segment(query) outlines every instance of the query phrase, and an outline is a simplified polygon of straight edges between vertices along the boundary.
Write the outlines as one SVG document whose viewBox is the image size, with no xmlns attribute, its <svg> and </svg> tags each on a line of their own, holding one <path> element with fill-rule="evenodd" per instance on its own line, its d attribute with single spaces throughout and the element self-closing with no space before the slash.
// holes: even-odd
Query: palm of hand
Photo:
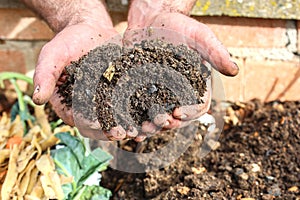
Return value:
<svg viewBox="0 0 300 200">
<path fill-rule="evenodd" d="M 137 24 L 131 23 L 124 36 L 125 41 L 130 41 L 135 40 L 140 41 L 148 37 L 146 33 L 141 33 L 139 38 L 136 33 L 139 29 L 141 32 L 151 30 L 152 34 L 160 38 L 164 38 L 168 42 L 176 44 L 185 44 L 197 51 L 203 60 L 211 64 L 214 68 L 227 75 L 235 75 L 237 72 L 236 65 L 230 61 L 230 55 L 207 26 L 180 13 L 163 13 L 151 18 L 148 20 Z M 207 87 L 207 91 L 202 99 L 205 103 L 197 105 L 185 106 L 175 109 L 172 114 L 162 114 L 155 117 L 152 123 L 144 123 L 142 130 L 146 132 L 155 132 L 164 129 L 178 128 L 189 124 L 191 120 L 198 118 L 209 110 L 211 95 L 210 80 L 208 80 Z"/>
<path fill-rule="evenodd" d="M 56 112 L 67 124 L 74 125 L 74 120 L 72 110 L 69 110 L 61 104 L 61 100 L 56 92 L 53 93 L 56 84 L 60 84 L 63 80 L 58 80 L 64 68 L 72 61 L 76 60 L 86 53 L 90 50 L 106 42 L 112 37 L 118 35 L 116 31 L 112 28 L 97 28 L 84 24 L 78 24 L 66 28 L 61 32 L 51 41 L 45 45 L 41 52 L 35 74 L 35 86 L 39 85 L 40 91 L 34 94 L 33 98 L 36 103 L 41 104 L 45 103 L 49 98 Z M 124 41 L 128 40 L 132 40 L 132 30 L 138 28 L 145 28 L 150 27 L 171 30 L 182 35 L 182 43 L 186 42 L 185 37 L 190 38 L 192 42 L 187 45 L 199 52 L 200 56 L 225 75 L 235 75 L 238 71 L 234 63 L 231 62 L 229 54 L 217 39 L 208 27 L 184 15 L 176 13 L 159 14 L 143 24 L 131 24 L 124 35 Z M 193 119 L 197 118 L 209 110 L 211 91 L 209 87 L 204 97 L 204 103 L 200 105 L 185 106 L 175 109 L 172 115 L 166 114 L 162 114 L 154 118 L 154 123 L 145 122 L 142 127 L 142 131 L 151 133 L 156 132 L 162 128 L 168 129 L 181 127 L 187 124 Z M 82 120 L 82 127 L 92 131 L 82 132 L 84 136 L 96 139 L 104 139 L 103 135 L 99 129 L 99 122 L 87 122 Z M 122 139 L 129 135 L 137 135 L 136 130 L 133 126 L 132 130 L 125 130 L 119 126 L 114 128 L 108 133 L 103 133 L 111 139 Z M 135 137 L 137 141 L 143 140 L 146 136 L 142 133 Z M 178 42 L 178 38 L 167 37 L 169 42 Z"/>
<path fill-rule="evenodd" d="M 57 93 L 57 86 L 61 84 L 64 81 L 61 77 L 65 66 L 69 65 L 71 61 L 75 61 L 92 49 L 104 43 L 111 37 L 118 34 L 113 28 L 107 29 L 95 28 L 86 24 L 76 24 L 66 28 L 60 32 L 49 42 L 41 50 L 37 66 L 35 71 L 34 80 L 35 87 L 37 91 L 33 94 L 33 101 L 38 104 L 43 104 L 49 100 L 58 116 L 67 124 L 74 126 L 74 122 L 72 110 L 67 108 L 61 103 L 61 99 Z"/>
</svg>

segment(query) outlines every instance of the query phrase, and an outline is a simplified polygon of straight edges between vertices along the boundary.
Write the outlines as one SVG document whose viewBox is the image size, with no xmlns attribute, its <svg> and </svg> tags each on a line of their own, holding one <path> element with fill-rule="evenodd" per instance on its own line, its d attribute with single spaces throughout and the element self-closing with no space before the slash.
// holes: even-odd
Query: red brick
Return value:
<svg viewBox="0 0 300 200">
<path fill-rule="evenodd" d="M 253 98 L 257 98 L 268 101 L 279 99 L 282 100 L 299 100 L 300 98 L 299 88 L 300 82 L 300 66 L 299 62 L 267 61 L 258 61 L 246 59 L 244 84 L 245 88 L 245 100 L 249 100 Z"/>
<path fill-rule="evenodd" d="M 297 32 L 298 36 L 297 43 L 298 49 L 298 53 L 300 53 L 300 20 L 298 20 L 297 23 Z"/>
<path fill-rule="evenodd" d="M 25 73 L 26 71 L 26 67 L 24 55 L 21 51 L 15 50 L 0 50 L 0 72 L 7 71 Z"/>
<path fill-rule="evenodd" d="M 254 18 L 232 17 L 227 17 L 224 16 L 220 17 L 193 17 L 203 23 L 207 25 L 211 28 L 218 38 L 225 46 L 230 47 L 246 47 L 269 48 L 284 48 L 286 44 L 286 21 L 278 19 L 264 19 Z"/>
<path fill-rule="evenodd" d="M 54 34 L 45 22 L 38 18 L 36 16 L 33 12 L 28 9 L 6 9 L 2 8 L 0 11 L 0 39 L 23 40 L 48 40 L 52 38 Z"/>
</svg>

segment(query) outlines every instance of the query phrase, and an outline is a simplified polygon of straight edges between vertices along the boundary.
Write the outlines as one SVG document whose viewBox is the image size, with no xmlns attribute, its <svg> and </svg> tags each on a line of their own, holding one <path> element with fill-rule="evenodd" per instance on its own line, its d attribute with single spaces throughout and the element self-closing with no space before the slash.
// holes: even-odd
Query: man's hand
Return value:
<svg viewBox="0 0 300 200">
<path fill-rule="evenodd" d="M 71 61 L 76 61 L 82 56 L 91 50 L 113 38 L 119 35 L 115 30 L 109 16 L 103 3 L 97 0 L 83 1 L 78 0 L 68 1 L 51 0 L 47 1 L 37 0 L 23 0 L 25 4 L 37 12 L 49 25 L 57 34 L 56 36 L 43 47 L 40 53 L 34 76 L 34 88 L 33 101 L 37 104 L 43 104 L 49 101 L 60 118 L 68 125 L 75 126 L 72 109 L 67 108 L 61 103 L 61 99 L 57 93 L 57 87 L 65 81 L 62 75 L 65 66 L 69 65 Z M 100 126 L 98 122 L 86 122 L 86 124 L 79 124 L 88 130 L 81 133 L 85 136 L 97 139 L 106 139 L 100 130 L 96 128 Z M 90 129 L 98 131 L 89 131 Z"/>
<path fill-rule="evenodd" d="M 179 37 L 172 38 L 172 36 L 164 35 L 164 31 L 170 33 L 171 31 L 176 32 L 175 36 L 181 35 L 183 36 L 182 41 L 192 41 L 187 44 L 190 48 L 198 51 L 203 60 L 211 64 L 218 71 L 225 75 L 234 76 L 238 73 L 238 66 L 230 60 L 230 55 L 213 33 L 207 26 L 185 15 L 191 10 L 196 0 L 189 0 L 185 1 L 177 0 L 134 0 L 129 11 L 128 20 L 128 28 L 124 35 L 125 39 L 130 41 L 134 34 L 131 33 L 135 30 L 138 30 L 150 28 L 157 31 L 158 29 L 162 33 L 153 33 L 165 37 L 167 42 L 174 42 L 178 43 Z M 146 122 L 143 125 L 142 130 L 145 132 L 152 133 L 163 128 L 168 129 L 181 127 L 189 123 L 189 121 L 199 117 L 208 111 L 210 105 L 211 95 L 210 86 L 204 97 L 204 103 L 199 105 L 185 106 L 175 109 L 172 115 L 166 114 L 161 114 L 154 119 L 154 123 Z"/>
</svg>

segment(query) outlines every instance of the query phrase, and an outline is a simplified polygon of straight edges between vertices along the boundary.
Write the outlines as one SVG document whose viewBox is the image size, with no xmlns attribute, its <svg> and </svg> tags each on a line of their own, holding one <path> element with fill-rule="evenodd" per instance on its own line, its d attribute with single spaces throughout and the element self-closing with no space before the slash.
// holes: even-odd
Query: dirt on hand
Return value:
<svg viewBox="0 0 300 200">
<path fill-rule="evenodd" d="M 105 131 L 109 131 L 113 127 L 120 125 L 124 128 L 134 127 L 139 128 L 144 121 L 151 121 L 157 114 L 170 113 L 177 107 L 187 105 L 198 104 L 203 103 L 202 98 L 207 89 L 206 81 L 210 76 L 210 72 L 207 67 L 202 64 L 202 59 L 196 51 L 190 49 L 184 45 L 175 46 L 160 40 L 145 40 L 140 43 L 136 44 L 131 48 L 122 48 L 115 44 L 110 44 L 101 46 L 93 50 L 76 62 L 67 67 L 68 80 L 59 89 L 60 95 L 64 98 L 62 102 L 70 107 L 75 105 L 76 111 L 83 114 L 84 118 L 91 120 L 97 118 L 100 124 L 100 128 Z"/>
</svg>

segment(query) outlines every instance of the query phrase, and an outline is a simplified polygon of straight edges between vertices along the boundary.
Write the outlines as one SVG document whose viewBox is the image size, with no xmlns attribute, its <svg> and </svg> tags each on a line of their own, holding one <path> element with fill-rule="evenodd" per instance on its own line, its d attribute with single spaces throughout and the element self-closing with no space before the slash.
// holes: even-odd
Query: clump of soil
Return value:
<svg viewBox="0 0 300 200">
<path fill-rule="evenodd" d="M 202 159 L 196 157 L 204 140 L 195 139 L 195 141 L 181 157 L 169 166 L 162 169 L 141 174 L 131 174 L 110 169 L 104 172 L 101 184 L 114 192 L 114 199 L 213 199 L 240 199 L 247 198 L 268 200 L 277 199 L 291 199 L 298 200 L 300 196 L 300 137 L 299 133 L 300 127 L 300 101 L 283 102 L 275 101 L 267 103 L 261 103 L 258 99 L 245 103 L 234 103 L 227 109 L 228 113 L 223 131 L 218 141 L 219 146 Z M 149 138 L 138 147 L 144 153 L 160 147 L 170 140 L 170 133 L 166 132 Z M 132 147 L 132 151 L 136 152 L 136 146 L 132 140 L 126 144 Z M 199 129 L 199 135 L 203 135 L 203 129 Z M 131 149 L 127 147 L 123 149 Z"/>
<path fill-rule="evenodd" d="M 198 53 L 188 48 L 184 45 L 175 46 L 160 40 L 145 40 L 138 44 L 135 44 L 133 48 L 122 48 L 118 45 L 112 44 L 101 46 L 93 50 L 84 57 L 66 68 L 66 71 L 69 77 L 66 83 L 59 87 L 59 94 L 64 98 L 63 102 L 69 107 L 75 103 L 76 108 L 75 112 L 81 112 L 85 118 L 92 120 L 96 118 L 99 122 L 102 130 L 108 131 L 113 127 L 120 125 L 126 129 L 130 127 L 140 127 L 143 121 L 151 121 L 157 114 L 164 113 L 171 113 L 176 107 L 203 103 L 202 98 L 206 90 L 206 81 L 210 76 L 210 72 L 207 67 L 202 64 L 202 60 Z"/>
</svg>

